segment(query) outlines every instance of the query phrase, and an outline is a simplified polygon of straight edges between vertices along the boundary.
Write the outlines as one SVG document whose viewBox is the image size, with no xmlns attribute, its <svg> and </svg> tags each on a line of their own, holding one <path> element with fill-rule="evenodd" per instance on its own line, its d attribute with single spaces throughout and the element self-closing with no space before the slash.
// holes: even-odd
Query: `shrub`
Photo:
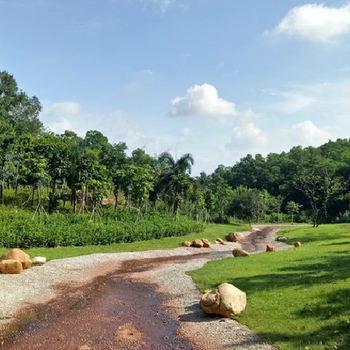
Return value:
<svg viewBox="0 0 350 350">
<path fill-rule="evenodd" d="M 132 209 L 115 211 L 110 209 L 104 211 L 101 219 L 95 224 L 89 220 L 89 215 L 61 214 L 51 214 L 48 221 L 42 215 L 41 220 L 32 220 L 33 213 L 23 210 L 19 211 L 10 209 L 0 206 L 0 246 L 10 248 L 17 247 L 21 248 L 40 247 L 73 246 L 98 245 L 106 245 L 115 243 L 140 241 L 154 239 L 160 239 L 165 237 L 180 236 L 194 232 L 201 232 L 204 228 L 203 224 L 191 220 L 185 216 L 179 216 L 177 221 L 172 214 L 152 211 L 146 213 L 142 215 L 140 220 L 137 222 L 137 211 Z"/>
</svg>

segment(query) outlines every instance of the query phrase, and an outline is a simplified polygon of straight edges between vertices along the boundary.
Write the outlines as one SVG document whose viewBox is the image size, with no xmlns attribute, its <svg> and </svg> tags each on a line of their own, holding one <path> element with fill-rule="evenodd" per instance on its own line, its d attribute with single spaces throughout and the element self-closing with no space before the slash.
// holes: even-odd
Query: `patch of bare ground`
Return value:
<svg viewBox="0 0 350 350">
<path fill-rule="evenodd" d="M 240 241 L 223 246 L 214 244 L 211 249 L 179 248 L 170 250 L 112 254 L 103 254 L 51 261 L 44 266 L 24 271 L 21 275 L 0 275 L 2 290 L 0 296 L 0 350 L 34 350 L 63 349 L 67 350 L 150 349 L 163 349 L 214 350 L 225 349 L 248 350 L 273 350 L 273 346 L 244 326 L 233 320 L 204 314 L 199 305 L 201 295 L 190 277 L 185 275 L 185 271 L 200 268 L 209 260 L 231 254 L 233 248 L 243 248 L 254 252 L 265 251 L 266 244 L 274 244 L 278 250 L 288 248 L 284 243 L 274 241 L 277 228 L 265 228 L 257 234 L 253 231 L 240 234 Z"/>
</svg>

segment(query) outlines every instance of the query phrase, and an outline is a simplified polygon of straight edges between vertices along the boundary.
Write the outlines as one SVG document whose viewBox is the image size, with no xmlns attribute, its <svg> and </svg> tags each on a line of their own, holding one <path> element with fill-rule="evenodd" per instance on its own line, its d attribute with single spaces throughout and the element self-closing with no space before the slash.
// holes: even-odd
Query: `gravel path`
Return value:
<svg viewBox="0 0 350 350">
<path fill-rule="evenodd" d="M 28 306 L 38 303 L 46 303 L 50 300 L 57 298 L 59 291 L 56 287 L 61 284 L 72 286 L 81 286 L 93 281 L 96 277 L 105 275 L 121 268 L 122 264 L 130 260 L 165 258 L 145 269 L 133 269 L 131 264 L 130 270 L 126 271 L 129 278 L 156 285 L 158 291 L 164 295 L 164 307 L 172 316 L 176 320 L 180 321 L 180 335 L 190 340 L 195 349 L 202 349 L 271 350 L 276 349 L 246 327 L 231 319 L 222 320 L 221 317 L 205 315 L 199 307 L 200 294 L 190 277 L 184 274 L 185 271 L 197 269 L 213 258 L 225 255 L 231 256 L 232 248 L 243 247 L 238 243 L 231 243 L 227 245 L 213 244 L 210 249 L 182 248 L 140 252 L 108 254 L 98 254 L 57 260 L 53 260 L 42 266 L 23 271 L 20 275 L 0 275 L 0 331 L 7 328 L 16 317 L 21 317 L 21 310 L 25 310 Z M 258 239 L 254 231 L 248 231 L 239 234 L 244 248 L 249 248 L 254 252 L 259 252 L 257 248 L 273 242 L 277 250 L 288 249 L 288 245 L 274 241 L 278 227 L 263 228 L 264 235 Z M 197 255 L 197 259 L 191 259 L 192 255 Z M 184 257 L 178 261 L 175 257 Z M 250 238 L 254 240 L 251 244 Z"/>
</svg>

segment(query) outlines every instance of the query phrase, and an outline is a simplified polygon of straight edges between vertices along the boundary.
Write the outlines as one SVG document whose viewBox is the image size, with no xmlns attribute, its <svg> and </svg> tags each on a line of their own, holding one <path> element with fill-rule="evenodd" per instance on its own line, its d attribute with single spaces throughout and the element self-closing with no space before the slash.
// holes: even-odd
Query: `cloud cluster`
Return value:
<svg viewBox="0 0 350 350">
<path fill-rule="evenodd" d="M 242 150 L 247 153 L 262 153 L 266 151 L 266 147 L 268 144 L 268 139 L 266 134 L 260 129 L 251 122 L 242 126 L 238 126 L 233 129 L 233 134 L 230 143 L 226 144 L 225 147 L 234 151 L 238 150 Z"/>
<path fill-rule="evenodd" d="M 174 98 L 171 102 L 171 115 L 176 116 L 195 115 L 218 116 L 234 116 L 237 114 L 235 104 L 218 97 L 218 90 L 213 86 L 209 84 L 204 84 L 202 85 L 196 85 L 188 89 L 186 96 Z"/>
<path fill-rule="evenodd" d="M 284 136 L 291 139 L 295 146 L 296 144 L 304 146 L 319 146 L 322 144 L 327 142 L 331 137 L 328 131 L 322 129 L 318 127 L 310 120 L 307 120 L 294 125 L 290 129 L 283 132 Z"/>
<path fill-rule="evenodd" d="M 319 42 L 329 42 L 342 36 L 350 33 L 350 4 L 339 8 L 332 7 L 328 7 L 322 4 L 308 4 L 291 9 L 278 25 L 278 26 L 271 31 L 267 32 L 267 34 L 281 35 L 286 35 L 303 39 L 304 40 Z"/>
</svg>

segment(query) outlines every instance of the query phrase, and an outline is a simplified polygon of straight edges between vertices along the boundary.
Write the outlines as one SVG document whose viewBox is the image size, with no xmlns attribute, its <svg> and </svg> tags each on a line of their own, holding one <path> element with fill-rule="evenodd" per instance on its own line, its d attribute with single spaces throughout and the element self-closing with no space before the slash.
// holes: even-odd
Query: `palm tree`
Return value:
<svg viewBox="0 0 350 350">
<path fill-rule="evenodd" d="M 185 196 L 187 192 L 191 187 L 192 183 L 191 183 L 189 175 L 191 172 L 192 165 L 194 164 L 194 159 L 192 155 L 188 153 L 181 156 L 181 158 L 175 161 L 172 155 L 168 152 L 163 152 L 158 156 L 157 163 L 161 170 L 161 174 L 155 184 L 153 194 L 152 192 L 151 198 L 154 204 L 160 195 L 167 195 L 173 204 L 173 212 L 177 215 L 179 207 L 180 199 Z"/>
</svg>

